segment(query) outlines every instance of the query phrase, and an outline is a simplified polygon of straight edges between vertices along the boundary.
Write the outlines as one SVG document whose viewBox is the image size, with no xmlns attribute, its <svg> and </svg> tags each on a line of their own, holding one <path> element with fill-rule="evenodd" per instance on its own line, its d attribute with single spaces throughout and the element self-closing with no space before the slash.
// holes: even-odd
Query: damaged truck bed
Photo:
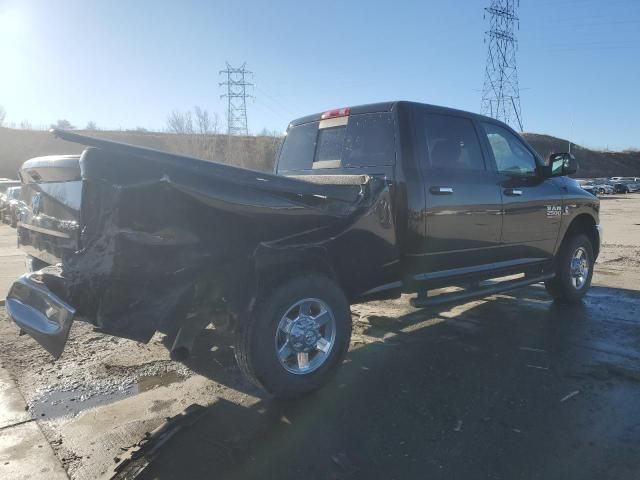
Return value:
<svg viewBox="0 0 640 480">
<path fill-rule="evenodd" d="M 19 235 L 23 242 L 37 243 L 36 234 L 63 236 L 67 243 L 59 252 L 58 264 L 23 276 L 13 286 L 7 298 L 7 309 L 18 325 L 57 358 L 61 354 L 74 318 L 90 322 L 106 333 L 147 342 L 156 331 L 177 335 L 173 351 L 178 357 L 187 354 L 194 336 L 213 319 L 239 318 L 246 314 L 258 290 L 284 270 L 299 269 L 309 263 L 340 276 L 354 295 L 376 284 L 383 265 L 395 259 L 394 229 L 371 221 L 372 214 L 389 203 L 386 182 L 363 175 L 315 176 L 292 178 L 253 171 L 84 136 L 69 132 L 55 131 L 60 138 L 88 146 L 79 160 L 79 171 L 64 181 L 81 183 L 81 208 L 61 222 L 59 211 L 75 212 L 69 205 L 78 200 L 53 194 L 51 186 L 64 182 L 42 182 L 45 169 L 26 163 L 22 173 L 31 210 L 21 222 Z M 368 244 L 366 259 L 358 245 Z"/>
</svg>

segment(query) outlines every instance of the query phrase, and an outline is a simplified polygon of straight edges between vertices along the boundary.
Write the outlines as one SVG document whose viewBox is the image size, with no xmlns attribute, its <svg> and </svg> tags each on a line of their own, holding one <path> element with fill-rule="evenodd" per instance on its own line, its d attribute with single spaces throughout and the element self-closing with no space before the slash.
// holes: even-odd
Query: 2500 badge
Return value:
<svg viewBox="0 0 640 480">
<path fill-rule="evenodd" d="M 569 212 L 569 207 L 565 205 L 564 209 L 561 205 L 546 205 L 546 213 L 547 217 L 554 217 L 563 215 L 567 215 Z"/>
</svg>

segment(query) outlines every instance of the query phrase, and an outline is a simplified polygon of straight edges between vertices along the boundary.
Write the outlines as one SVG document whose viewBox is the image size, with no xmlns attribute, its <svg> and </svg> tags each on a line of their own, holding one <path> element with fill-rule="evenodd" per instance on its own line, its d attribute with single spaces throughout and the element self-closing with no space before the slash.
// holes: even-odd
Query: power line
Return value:
<svg viewBox="0 0 640 480">
<path fill-rule="evenodd" d="M 269 93 L 262 88 L 258 84 L 254 87 L 264 96 L 268 99 L 280 110 L 288 115 L 293 115 L 287 106 L 276 98 L 275 96 Z"/>
<path fill-rule="evenodd" d="M 523 131 L 516 59 L 517 41 L 515 35 L 515 28 L 519 26 L 519 19 L 516 14 L 516 9 L 519 4 L 519 0 L 490 0 L 490 4 L 485 10 L 485 15 L 489 14 L 489 29 L 485 34 L 485 44 L 488 40 L 488 48 L 481 108 L 482 113 L 517 127 Z"/>
<path fill-rule="evenodd" d="M 252 98 L 254 97 L 245 91 L 254 84 L 246 81 L 246 76 L 253 73 L 245 69 L 247 63 L 243 63 L 241 67 L 235 69 L 226 61 L 226 69 L 219 72 L 220 75 L 226 75 L 226 81 L 220 82 L 219 86 L 227 86 L 227 93 L 220 96 L 220 98 L 227 98 L 228 102 L 227 111 L 227 118 L 228 126 L 227 131 L 229 135 L 248 135 L 248 128 L 246 102 L 247 97 Z"/>
</svg>

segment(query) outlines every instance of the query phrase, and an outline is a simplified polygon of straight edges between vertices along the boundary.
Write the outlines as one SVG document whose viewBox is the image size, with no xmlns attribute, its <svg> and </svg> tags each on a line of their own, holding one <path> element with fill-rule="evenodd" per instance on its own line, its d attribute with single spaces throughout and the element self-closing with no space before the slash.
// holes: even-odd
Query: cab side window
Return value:
<svg viewBox="0 0 640 480">
<path fill-rule="evenodd" d="M 485 165 L 478 137 L 473 123 L 470 119 L 451 115 L 431 114 L 424 114 L 424 128 L 428 158 L 428 165 L 432 168 L 443 168 L 457 170 L 485 170 Z"/>
<path fill-rule="evenodd" d="M 495 124 L 483 122 L 483 127 L 495 159 L 497 172 L 515 176 L 536 176 L 536 161 L 533 155 L 522 143 L 517 137 L 507 130 Z"/>
</svg>

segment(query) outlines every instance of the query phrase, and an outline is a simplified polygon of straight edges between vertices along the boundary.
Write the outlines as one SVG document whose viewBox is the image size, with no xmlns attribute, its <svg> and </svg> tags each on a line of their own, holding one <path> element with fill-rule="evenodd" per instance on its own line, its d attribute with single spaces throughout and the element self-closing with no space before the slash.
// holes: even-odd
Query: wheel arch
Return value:
<svg viewBox="0 0 640 480">
<path fill-rule="evenodd" d="M 335 282 L 342 289 L 341 283 L 336 272 L 328 259 L 324 250 L 317 248 L 301 249 L 271 250 L 260 253 L 256 259 L 256 283 L 258 291 L 263 292 L 283 283 L 299 275 L 313 273 L 324 276 Z"/>
<path fill-rule="evenodd" d="M 574 218 L 569 225 L 566 230 L 559 246 L 558 252 L 566 240 L 578 234 L 585 234 L 591 242 L 593 250 L 594 258 L 597 258 L 600 250 L 600 236 L 595 218 L 591 215 L 587 213 L 581 213 Z"/>
</svg>

